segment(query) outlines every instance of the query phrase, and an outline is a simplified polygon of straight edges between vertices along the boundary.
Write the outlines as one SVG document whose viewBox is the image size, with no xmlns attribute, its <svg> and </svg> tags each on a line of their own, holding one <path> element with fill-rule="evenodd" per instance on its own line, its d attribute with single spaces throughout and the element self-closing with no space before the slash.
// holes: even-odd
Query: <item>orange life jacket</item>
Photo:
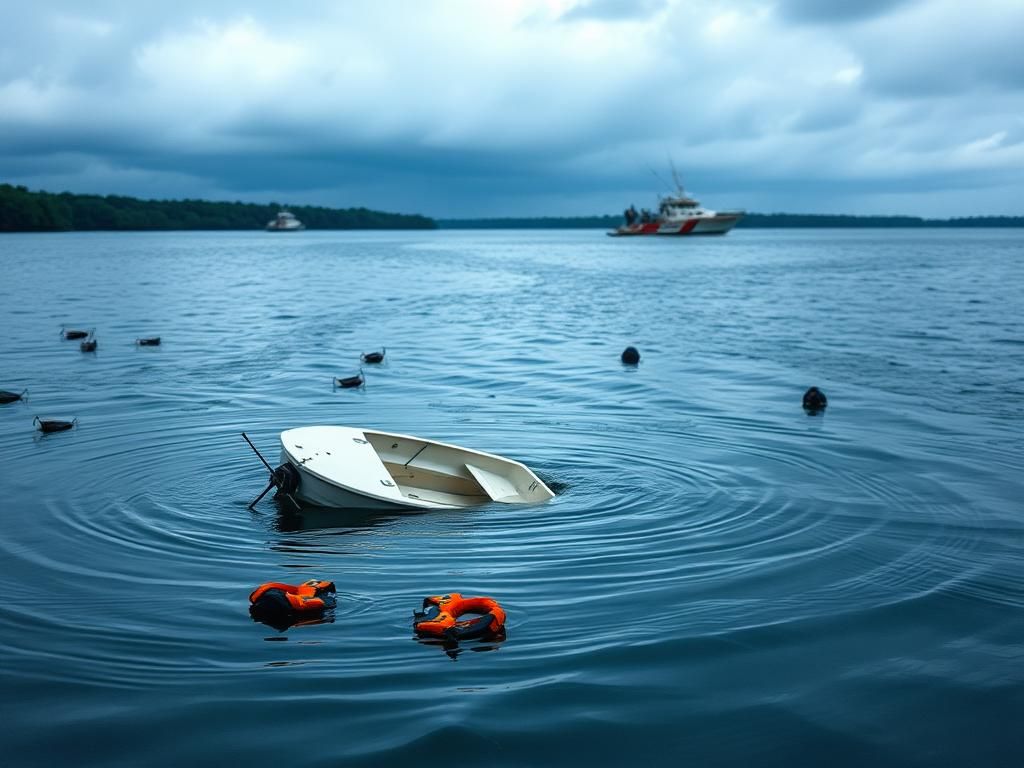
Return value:
<svg viewBox="0 0 1024 768">
<path fill-rule="evenodd" d="M 414 628 L 416 633 L 421 636 L 456 640 L 495 636 L 503 632 L 506 615 L 504 611 L 496 601 L 488 597 L 465 598 L 459 593 L 424 598 L 422 611 L 414 612 Z M 481 614 L 477 618 L 460 621 L 459 617 L 466 613 Z"/>
<path fill-rule="evenodd" d="M 260 605 L 298 612 L 322 611 L 336 606 L 335 587 L 334 582 L 312 579 L 300 585 L 292 585 L 274 582 L 263 583 L 249 595 L 251 605 Z"/>
</svg>

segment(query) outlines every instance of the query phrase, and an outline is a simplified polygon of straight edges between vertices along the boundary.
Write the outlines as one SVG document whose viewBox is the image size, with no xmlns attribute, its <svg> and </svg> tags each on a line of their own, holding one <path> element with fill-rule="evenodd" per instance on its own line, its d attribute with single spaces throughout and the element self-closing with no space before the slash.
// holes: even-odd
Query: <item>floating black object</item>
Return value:
<svg viewBox="0 0 1024 768">
<path fill-rule="evenodd" d="M 140 338 L 136 339 L 136 344 L 139 346 L 159 346 L 161 342 L 161 338 L 159 337 Z"/>
<path fill-rule="evenodd" d="M 95 352 L 97 348 L 98 344 L 97 340 L 93 338 L 80 342 L 80 348 L 82 352 Z"/>
<path fill-rule="evenodd" d="M 33 424 L 37 424 L 40 431 L 44 433 L 48 433 L 64 431 L 71 429 L 77 425 L 77 417 L 71 421 L 55 420 L 42 420 L 38 416 L 33 419 Z"/>
<path fill-rule="evenodd" d="M 810 415 L 815 415 L 825 410 L 828 401 L 824 393 L 815 386 L 811 386 L 803 395 L 802 405 L 805 411 Z"/>
<path fill-rule="evenodd" d="M 386 348 L 382 348 L 379 352 L 375 351 L 361 354 L 361 359 L 363 362 L 376 364 L 382 362 L 385 356 Z"/>
<path fill-rule="evenodd" d="M 634 346 L 629 346 L 622 352 L 621 359 L 622 363 L 629 365 L 637 365 L 640 359 L 640 353 Z"/>
<path fill-rule="evenodd" d="M 0 404 L 8 404 L 22 399 L 27 394 L 28 390 L 26 389 L 19 393 L 4 390 L 0 390 Z"/>
<path fill-rule="evenodd" d="M 352 376 L 341 378 L 333 378 L 335 388 L 356 388 L 362 386 L 364 383 L 364 379 L 360 368 L 360 373 Z"/>
<path fill-rule="evenodd" d="M 65 329 L 62 325 L 61 330 L 62 338 L 66 340 L 73 340 L 84 339 L 90 336 L 91 332 L 80 330 Z"/>
</svg>

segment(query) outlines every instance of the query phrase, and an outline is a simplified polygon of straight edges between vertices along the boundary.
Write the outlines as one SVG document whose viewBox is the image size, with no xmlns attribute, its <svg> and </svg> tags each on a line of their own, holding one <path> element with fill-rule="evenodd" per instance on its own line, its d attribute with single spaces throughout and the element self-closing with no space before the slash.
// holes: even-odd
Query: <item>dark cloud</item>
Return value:
<svg viewBox="0 0 1024 768">
<path fill-rule="evenodd" d="M 625 203 L 649 204 L 664 187 L 649 171 L 665 174 L 671 154 L 689 186 L 711 206 L 823 212 L 918 200 L 903 211 L 928 214 L 937 190 L 975 189 L 969 199 L 979 212 L 990 209 L 997 190 L 1002 199 L 1021 199 L 1024 69 L 1015 31 L 1024 27 L 1024 7 L 1007 0 L 978 0 L 987 10 L 967 14 L 950 0 L 868 1 L 855 6 L 790 0 L 766 14 L 755 0 L 707 0 L 703 3 L 597 1 L 579 4 L 561 16 L 545 3 L 484 7 L 468 0 L 422 7 L 386 0 L 370 5 L 313 3 L 298 15 L 273 2 L 205 4 L 190 0 L 149 10 L 128 2 L 55 0 L 11 9 L 0 39 L 0 178 L 36 188 L 158 197 L 198 197 L 373 207 L 443 216 L 578 214 L 620 210 Z"/>
<path fill-rule="evenodd" d="M 795 22 L 821 24 L 840 24 L 883 16 L 899 8 L 913 4 L 920 0 L 859 0 L 855 1 L 839 0 L 778 0 L 775 7 L 778 14 L 784 19 Z"/>
<path fill-rule="evenodd" d="M 856 43 L 869 55 L 865 69 L 866 86 L 893 96 L 916 97 L 1005 90 L 1024 92 L 1024 57 L 1021 53 L 1021 33 L 1024 28 L 1024 4 L 1016 4 L 1003 10 L 998 19 L 968 14 L 951 16 L 931 25 L 924 25 L 925 19 L 921 14 L 912 20 L 921 24 L 915 34 L 896 45 L 891 44 L 891 36 L 881 24 L 861 34 Z"/>
<path fill-rule="evenodd" d="M 792 124 L 792 130 L 799 132 L 821 132 L 854 125 L 862 114 L 863 106 L 859 96 L 844 94 L 837 96 L 825 97 L 813 103 L 808 105 L 797 114 Z"/>
</svg>

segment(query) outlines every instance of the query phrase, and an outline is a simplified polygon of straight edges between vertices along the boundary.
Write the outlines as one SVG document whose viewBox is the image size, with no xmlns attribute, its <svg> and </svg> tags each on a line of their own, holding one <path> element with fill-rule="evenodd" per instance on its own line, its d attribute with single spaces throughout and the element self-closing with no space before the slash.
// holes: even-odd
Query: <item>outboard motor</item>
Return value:
<svg viewBox="0 0 1024 768">
<path fill-rule="evenodd" d="M 243 431 L 242 436 L 252 449 L 269 472 L 269 482 L 265 489 L 247 506 L 251 509 L 273 488 L 277 488 L 279 494 L 283 494 L 292 504 L 296 510 L 300 509 L 292 494 L 298 489 L 301 479 L 299 471 L 292 463 L 286 462 L 275 468 L 270 465 L 247 436 Z"/>
<path fill-rule="evenodd" d="M 291 462 L 285 462 L 274 469 L 273 476 L 273 482 L 279 492 L 287 494 L 293 494 L 298 488 L 301 481 L 300 475 L 296 467 Z"/>
</svg>

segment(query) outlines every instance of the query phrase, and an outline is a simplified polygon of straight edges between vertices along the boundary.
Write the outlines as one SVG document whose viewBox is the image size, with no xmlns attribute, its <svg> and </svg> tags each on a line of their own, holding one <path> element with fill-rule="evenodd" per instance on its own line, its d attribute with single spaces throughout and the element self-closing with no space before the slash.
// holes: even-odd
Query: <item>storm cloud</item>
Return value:
<svg viewBox="0 0 1024 768">
<path fill-rule="evenodd" d="M 43 4 L 0 3 L 6 21 L 0 35 L 0 180 L 32 189 L 370 207 L 444 217 L 594 214 L 652 202 L 673 160 L 689 188 L 711 206 L 767 211 L 898 213 L 932 216 L 1021 213 L 1024 160 L 1024 64 L 1017 37 L 1024 26 L 1024 5 L 1014 0 L 978 0 L 968 13 L 952 0 L 875 0 L 854 5 L 792 0 L 714 0 L 455 2 L 310 3 L 287 9 L 277 3 L 202 3 L 187 0 L 159 9 L 112 0 L 89 4 L 57 0 Z"/>
</svg>

